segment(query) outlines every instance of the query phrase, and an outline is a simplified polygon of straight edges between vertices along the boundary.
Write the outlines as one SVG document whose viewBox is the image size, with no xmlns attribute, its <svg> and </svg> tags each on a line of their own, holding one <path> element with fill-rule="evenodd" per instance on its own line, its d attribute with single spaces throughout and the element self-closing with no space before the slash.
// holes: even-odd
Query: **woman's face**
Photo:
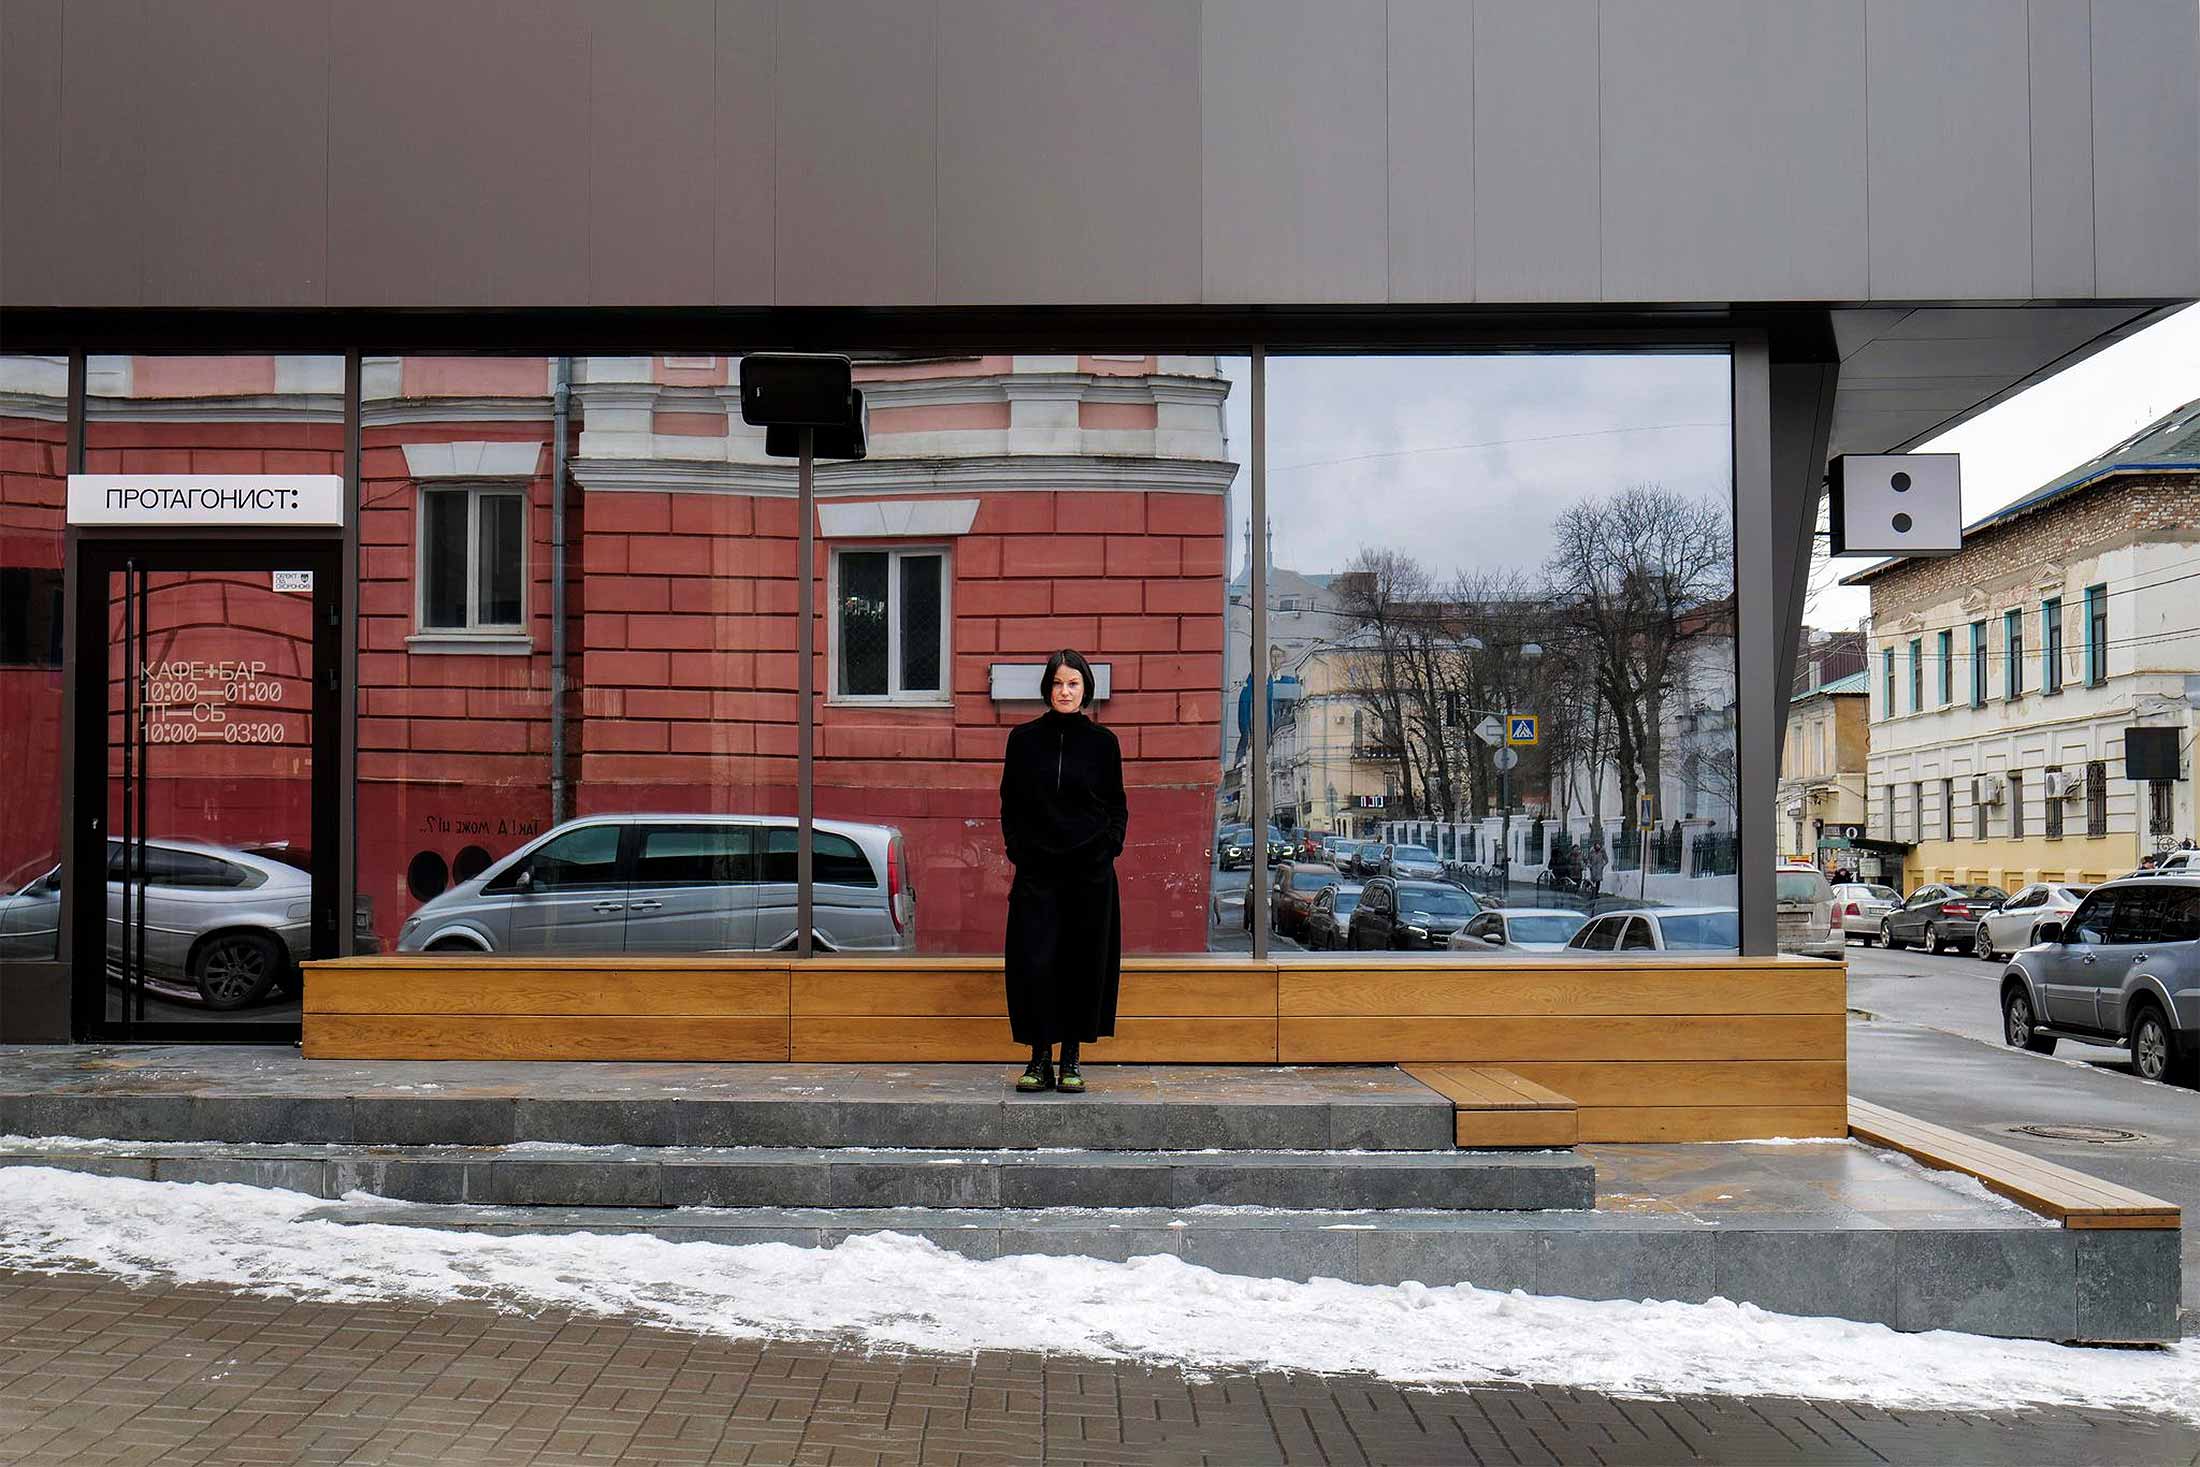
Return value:
<svg viewBox="0 0 2200 1467">
<path fill-rule="evenodd" d="M 1057 670 L 1051 685 L 1049 697 L 1052 708 L 1063 713 L 1077 712 L 1082 707 L 1084 684 L 1083 675 L 1075 668 L 1066 664 Z"/>
</svg>

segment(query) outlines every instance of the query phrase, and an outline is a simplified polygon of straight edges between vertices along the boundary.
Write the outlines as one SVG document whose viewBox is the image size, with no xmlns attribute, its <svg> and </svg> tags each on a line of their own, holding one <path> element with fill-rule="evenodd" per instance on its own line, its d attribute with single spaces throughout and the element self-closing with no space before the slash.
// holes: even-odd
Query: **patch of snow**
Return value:
<svg viewBox="0 0 2200 1467">
<path fill-rule="evenodd" d="M 1859 1401 L 1894 1409 L 1977 1409 L 2048 1405 L 2150 1411 L 2200 1422 L 2200 1342 L 2153 1351 L 2103 1351 L 1947 1333 L 1904 1335 L 1881 1325 L 1777 1315 L 1746 1304 L 1586 1301 L 1450 1286 L 1301 1283 L 1223 1275 L 1164 1254 L 1120 1262 L 1028 1255 L 973 1261 L 906 1234 L 859 1235 L 829 1249 L 666 1241 L 643 1234 L 488 1235 L 308 1219 L 321 1199 L 237 1185 L 155 1183 L 21 1167 L 0 1191 L 0 1266 L 37 1270 L 92 1269 L 135 1280 L 164 1279 L 331 1302 L 484 1300 L 517 1310 L 563 1309 L 730 1337 L 857 1337 L 876 1344 L 931 1351 L 1019 1350 L 1174 1363 L 1197 1369 L 1363 1372 L 1414 1383 L 1530 1382 L 1639 1397 L 1719 1392 Z"/>
</svg>

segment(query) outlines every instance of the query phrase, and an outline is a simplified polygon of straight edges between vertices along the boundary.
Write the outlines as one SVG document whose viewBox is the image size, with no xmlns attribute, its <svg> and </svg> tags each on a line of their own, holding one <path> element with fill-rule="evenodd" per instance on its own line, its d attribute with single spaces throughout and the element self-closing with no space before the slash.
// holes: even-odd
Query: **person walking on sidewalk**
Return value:
<svg viewBox="0 0 2200 1467">
<path fill-rule="evenodd" d="M 1013 872 L 1004 945 L 1006 994 L 1013 1038 L 1032 1052 L 1017 1090 L 1083 1093 L 1079 1046 L 1113 1033 L 1119 984 L 1121 908 L 1113 863 L 1123 849 L 1128 819 L 1118 739 L 1087 715 L 1095 690 L 1091 668 L 1079 652 L 1066 648 L 1051 655 L 1040 684 L 1047 711 L 1010 731 L 1000 787 L 1002 837 Z M 1060 1071 L 1053 1066 L 1051 1049 L 1060 1044 Z"/>
</svg>

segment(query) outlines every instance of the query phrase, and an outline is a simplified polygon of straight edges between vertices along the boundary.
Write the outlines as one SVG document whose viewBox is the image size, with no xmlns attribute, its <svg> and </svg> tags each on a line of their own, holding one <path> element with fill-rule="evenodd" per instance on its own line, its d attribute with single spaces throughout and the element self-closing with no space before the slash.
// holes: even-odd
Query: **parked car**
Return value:
<svg viewBox="0 0 2200 1467">
<path fill-rule="evenodd" d="M 166 997 L 196 1000 L 212 1010 L 232 1011 L 262 1003 L 276 989 L 294 984 L 298 962 L 310 954 L 312 877 L 284 847 L 241 848 L 180 839 L 145 841 L 143 979 L 147 988 Z M 60 870 L 57 866 L 0 901 L 0 958 L 56 958 L 59 944 Z M 107 841 L 107 962 L 109 979 L 128 980 L 122 957 L 126 902 L 139 887 L 125 872 L 124 842 Z"/>
<path fill-rule="evenodd" d="M 1419 880 L 1434 881 L 1446 879 L 1443 864 L 1432 849 L 1422 845 L 1395 843 L 1382 847 L 1382 863 L 1379 873 L 1403 880 Z"/>
<path fill-rule="evenodd" d="M 1837 883 L 1833 888 L 1836 918 L 1844 940 L 1857 937 L 1868 948 L 1878 941 L 1881 920 L 1902 903 L 1902 897 L 1894 888 L 1874 883 Z"/>
<path fill-rule="evenodd" d="M 1973 884 L 1931 883 L 1916 889 L 1905 902 L 1881 918 L 1880 941 L 1891 950 L 1917 944 L 1934 953 L 1971 945 L 1979 918 L 2005 901 L 2007 894 L 1996 886 Z"/>
<path fill-rule="evenodd" d="M 1841 958 L 1846 938 L 1835 933 L 1833 917 L 1834 901 L 1831 884 L 1819 869 L 1806 863 L 1782 863 L 1776 869 L 1776 944 L 1779 951 L 1824 958 Z"/>
<path fill-rule="evenodd" d="M 1345 948 L 1351 915 L 1356 910 L 1363 888 L 1359 882 L 1343 881 L 1323 888 L 1315 894 L 1306 919 L 1304 945 L 1313 950 L 1332 950 Z"/>
<path fill-rule="evenodd" d="M 788 950 L 796 945 L 796 820 L 787 816 L 618 814 L 587 817 L 562 824 L 419 907 L 400 929 L 397 951 L 569 954 L 636 953 L 681 954 Z M 902 833 L 892 826 L 817 819 L 813 847 L 813 942 L 821 950 L 908 953 L 916 949 L 916 897 Z"/>
<path fill-rule="evenodd" d="M 1983 960 L 1992 961 L 2034 944 L 2036 930 L 2047 921 L 2067 922 L 2092 887 L 2035 882 L 2009 897 L 1999 908 L 1986 914 L 1976 926 L 1972 952 Z"/>
<path fill-rule="evenodd" d="M 1329 831 L 1301 830 L 1298 835 L 1293 854 L 1297 859 L 1328 861 L 1325 845 L 1333 837 Z"/>
<path fill-rule="evenodd" d="M 1254 849 L 1251 826 L 1228 827 L 1222 839 L 1218 864 L 1224 870 L 1248 867 L 1252 864 Z M 1290 844 L 1276 827 L 1268 826 L 1266 835 L 1267 861 L 1271 866 L 1287 858 L 1291 850 Z"/>
<path fill-rule="evenodd" d="M 2052 1053 L 2060 1037 L 2129 1047 L 2135 1072 L 2145 1079 L 2200 1084 L 2200 873 L 2119 879 L 2093 888 L 2067 923 L 2041 922 L 2035 944 L 2015 954 L 2006 967 L 2000 988 L 2005 1043 L 2035 1052 Z"/>
<path fill-rule="evenodd" d="M 1365 842 L 1356 839 L 1343 837 L 1333 837 L 1324 842 L 1323 858 L 1342 872 L 1350 873 L 1356 869 L 1354 860 L 1356 853 Z"/>
<path fill-rule="evenodd" d="M 1549 955 L 1564 952 L 1567 943 L 1589 920 L 1585 913 L 1549 908 L 1487 908 L 1468 921 L 1448 942 L 1449 951 L 1480 956 L 1508 955 L 1512 956 Z"/>
<path fill-rule="evenodd" d="M 2133 871 L 2130 875 L 2200 873 L 2200 850 L 2180 847 L 2143 860 L 2140 868 Z"/>
<path fill-rule="evenodd" d="M 1660 953 L 1690 955 L 1706 952 L 1731 952 L 1739 949 L 1739 911 L 1732 907 L 1670 907 L 1611 912 L 1592 917 L 1566 944 L 1566 952 L 1618 952 L 1637 956 Z"/>
<path fill-rule="evenodd" d="M 1294 861 L 1280 868 L 1272 899 L 1272 930 L 1284 936 L 1302 937 L 1314 897 L 1322 890 L 1341 883 L 1344 877 L 1334 866 L 1318 861 Z"/>
<path fill-rule="evenodd" d="M 1448 883 L 1382 876 L 1367 880 L 1347 931 L 1347 946 L 1355 950 L 1444 949 L 1453 933 L 1481 910 L 1479 903 L 1465 891 Z"/>
</svg>

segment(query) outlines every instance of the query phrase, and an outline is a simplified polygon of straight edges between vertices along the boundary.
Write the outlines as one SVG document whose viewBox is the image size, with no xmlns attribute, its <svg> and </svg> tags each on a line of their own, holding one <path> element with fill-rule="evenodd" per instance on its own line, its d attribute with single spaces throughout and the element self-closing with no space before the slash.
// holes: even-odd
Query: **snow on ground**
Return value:
<svg viewBox="0 0 2200 1467">
<path fill-rule="evenodd" d="M 1948 1333 L 1905 1335 L 1878 1325 L 1774 1315 L 1744 1303 L 1596 1302 L 1449 1286 L 1295 1283 L 1224 1275 L 1162 1255 L 1123 1262 L 1028 1256 L 973 1262 L 906 1234 L 860 1236 L 829 1249 L 666 1241 L 639 1234 L 496 1236 L 305 1219 L 321 1199 L 236 1185 L 157 1183 L 18 1166 L 0 1189 L 0 1266 L 47 1271 L 91 1269 L 127 1278 L 225 1286 L 260 1294 L 337 1302 L 481 1300 L 520 1311 L 562 1309 L 726 1336 L 853 1336 L 869 1344 L 956 1353 L 985 1348 L 1177 1363 L 1191 1368 L 1371 1373 L 1396 1381 L 1436 1384 L 1527 1382 L 1645 1397 L 1705 1393 L 1853 1400 L 1898 1409 L 1977 1409 L 2051 1405 L 2153 1411 L 2200 1422 L 2200 1343 L 2153 1351 L 2090 1350 Z"/>
</svg>

